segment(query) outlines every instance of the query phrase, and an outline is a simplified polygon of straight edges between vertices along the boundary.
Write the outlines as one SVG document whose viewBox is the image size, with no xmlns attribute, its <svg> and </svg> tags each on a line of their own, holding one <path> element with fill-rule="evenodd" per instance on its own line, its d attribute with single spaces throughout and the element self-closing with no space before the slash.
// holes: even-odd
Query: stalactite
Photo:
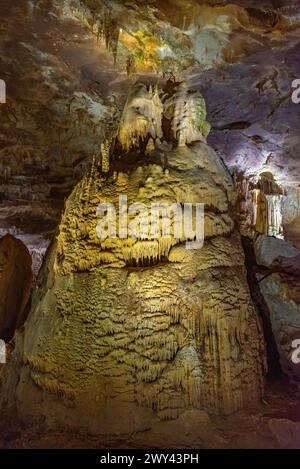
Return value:
<svg viewBox="0 0 300 469">
<path fill-rule="evenodd" d="M 192 93 L 189 91 L 185 82 L 183 82 L 179 87 L 177 93 L 171 98 L 171 104 L 174 100 L 174 107 L 172 125 L 172 129 L 174 137 L 178 141 L 179 146 L 183 146 L 188 143 L 199 140 L 201 141 L 205 141 L 210 129 L 210 127 L 206 120 L 206 110 L 205 103 L 202 97 L 199 93 Z M 170 103 L 168 103 L 168 107 L 170 107 Z"/>
<path fill-rule="evenodd" d="M 162 139 L 162 129 L 161 127 L 163 106 L 160 99 L 157 88 L 149 87 L 139 84 L 132 92 L 127 101 L 121 121 L 120 129 L 118 137 L 123 148 L 127 151 L 133 147 L 139 147 L 141 143 L 151 136 L 154 142 L 158 139 Z M 172 115 L 172 128 L 174 137 L 178 142 L 180 146 L 197 140 L 205 142 L 210 129 L 210 127 L 206 120 L 206 114 L 205 103 L 202 97 L 199 93 L 190 93 L 185 84 L 182 84 L 175 95 L 168 100 L 164 105 L 166 110 L 166 114 Z"/>
<path fill-rule="evenodd" d="M 274 236 L 278 238 L 283 238 L 283 221 L 282 208 L 283 196 L 275 194 L 277 195 L 266 195 L 267 202 L 268 224 L 268 230 L 267 234 L 270 236 Z"/>
<path fill-rule="evenodd" d="M 136 71 L 136 61 L 134 56 L 133 55 L 129 55 L 126 62 L 126 66 L 127 76 L 130 78 L 135 75 Z"/>
<path fill-rule="evenodd" d="M 98 30 L 97 34 L 98 38 L 103 38 L 105 41 L 107 49 L 112 52 L 115 62 L 116 62 L 118 46 L 120 32 L 120 28 L 117 16 L 114 15 L 110 9 L 105 8 L 102 13 L 101 18 L 98 24 Z"/>
<path fill-rule="evenodd" d="M 253 198 L 254 204 L 253 204 L 256 214 L 254 215 L 255 227 L 257 232 L 270 236 L 274 236 L 279 238 L 283 238 L 283 224 L 282 205 L 284 196 L 277 194 L 265 194 L 264 192 L 256 190 Z M 270 189 L 269 185 L 267 189 Z"/>
<path fill-rule="evenodd" d="M 245 201 L 247 198 L 249 193 L 250 187 L 250 183 L 249 178 L 248 178 L 243 175 L 242 176 L 236 173 L 234 173 L 233 177 L 234 179 L 235 187 L 238 194 L 245 198 Z"/>
<path fill-rule="evenodd" d="M 146 85 L 139 84 L 134 86 L 127 100 L 121 120 L 118 138 L 124 150 L 128 151 L 132 148 L 140 148 L 141 142 L 144 142 L 148 137 L 152 137 L 154 141 L 158 138 L 162 138 L 162 116 L 163 106 L 159 94 L 158 88 L 151 86 L 147 88 Z"/>
<path fill-rule="evenodd" d="M 101 144 L 102 165 L 102 171 L 105 173 L 109 172 L 110 166 L 110 154 L 111 142 L 110 140 L 106 140 L 105 142 Z"/>
<path fill-rule="evenodd" d="M 253 230 L 266 235 L 281 238 L 283 237 L 283 226 L 282 208 L 284 197 L 284 189 L 277 184 L 271 173 L 262 173 L 257 184 L 240 174 L 234 174 L 235 186 L 239 196 L 240 212 L 240 225 L 243 232 L 246 236 L 253 234 Z"/>
<path fill-rule="evenodd" d="M 274 194 L 282 195 L 283 191 L 283 189 L 278 185 L 274 179 L 273 175 L 270 173 L 264 173 L 260 175 L 260 178 L 257 184 L 257 188 L 261 190 L 264 194 L 269 195 L 276 195 Z"/>
<path fill-rule="evenodd" d="M 252 192 L 252 202 L 251 225 L 255 227 L 257 222 L 258 201 L 259 192 L 261 192 L 257 189 L 254 189 Z"/>
<path fill-rule="evenodd" d="M 256 216 L 256 223 L 255 227 L 257 232 L 268 235 L 268 205 L 267 200 L 265 194 L 261 191 L 259 191 L 259 192 L 256 199 L 256 205 L 257 209 Z"/>
</svg>

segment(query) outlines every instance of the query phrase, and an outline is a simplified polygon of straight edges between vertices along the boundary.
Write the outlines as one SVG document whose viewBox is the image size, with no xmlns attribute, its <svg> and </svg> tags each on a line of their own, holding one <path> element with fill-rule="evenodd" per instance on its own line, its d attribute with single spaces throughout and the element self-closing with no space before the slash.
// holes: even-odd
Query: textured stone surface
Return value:
<svg viewBox="0 0 300 469">
<path fill-rule="evenodd" d="M 29 311 L 28 305 L 33 285 L 33 276 L 31 268 L 31 257 L 27 249 L 23 243 L 10 235 L 6 235 L 0 239 L 0 338 L 8 341 L 13 337 L 15 330 L 23 324 Z"/>
<path fill-rule="evenodd" d="M 300 297 L 299 293 L 300 283 L 300 253 L 297 248 L 283 240 L 265 236 L 259 234 L 254 241 L 254 246 L 257 264 L 268 269 L 263 275 L 257 275 L 259 282 L 259 287 L 266 305 L 266 309 L 265 313 L 268 317 L 270 321 L 280 359 L 282 369 L 289 378 L 291 383 L 299 387 L 300 379 L 300 371 L 299 364 L 293 362 L 292 355 L 295 350 L 293 347 L 293 341 L 300 338 Z"/>
<path fill-rule="evenodd" d="M 295 349 L 292 346 L 293 340 L 300 339 L 300 296 L 299 294 L 300 282 L 298 278 L 283 274 L 277 273 L 268 276 L 260 281 L 260 288 L 265 301 L 268 307 L 273 332 L 279 354 L 282 369 L 287 375 L 292 383 L 299 387 L 300 379 L 300 369 L 299 365 L 292 362 L 292 354 Z"/>
<path fill-rule="evenodd" d="M 300 275 L 300 251 L 292 245 L 283 240 L 262 235 L 256 237 L 254 244 L 256 258 L 258 265 L 267 267 L 273 270 L 277 270 L 289 273 L 295 275 Z"/>
<path fill-rule="evenodd" d="M 138 119 L 135 127 L 128 130 L 135 135 L 132 146 L 126 144 L 120 155 L 113 155 L 110 173 L 103 175 L 96 163 L 68 199 L 56 243 L 53 247 L 33 299 L 31 314 L 25 326 L 24 342 L 17 345 L 23 356 L 23 366 L 17 390 L 18 411 L 23 419 L 39 420 L 43 415 L 48 426 L 56 428 L 77 428 L 93 433 L 137 431 L 153 426 L 158 419 L 175 419 L 187 409 L 205 409 L 215 413 L 231 413 L 238 409 L 259 404 L 263 390 L 264 348 L 261 327 L 250 299 L 240 238 L 231 215 L 231 202 L 235 200 L 232 180 L 215 152 L 203 142 L 195 142 L 191 145 L 162 145 L 159 141 L 150 153 L 144 154 L 138 145 L 147 137 Z M 96 208 L 102 202 L 118 204 L 118 194 L 126 194 L 130 203 L 142 202 L 148 205 L 152 202 L 205 203 L 205 242 L 202 249 L 189 250 L 185 243 L 189 238 L 151 239 L 149 235 L 142 238 L 98 238 L 96 230 L 99 219 Z M 146 103 L 141 118 L 148 125 L 149 109 Z M 134 109 L 126 106 L 123 122 Z"/>
<path fill-rule="evenodd" d="M 284 219 L 284 225 L 285 239 L 299 249 L 300 249 L 300 190 L 293 190 L 291 187 L 287 194 L 283 209 Z"/>
<path fill-rule="evenodd" d="M 101 144 L 119 124 L 119 113 L 132 80 L 141 75 L 179 79 L 190 78 L 194 91 L 201 90 L 207 102 L 209 119 L 212 126 L 208 144 L 219 151 L 230 170 L 244 172 L 251 179 L 258 179 L 260 172 L 269 171 L 287 188 L 297 189 L 299 182 L 298 160 L 300 108 L 291 101 L 291 82 L 299 76 L 299 1 L 287 2 L 200 2 L 195 0 L 139 1 L 133 2 L 80 0 L 45 1 L 11 0 L 3 5 L 2 13 L 0 74 L 7 84 L 7 105 L 1 107 L 0 191 L 3 202 L 0 208 L 0 224 L 7 230 L 16 227 L 17 231 L 27 234 L 43 233 L 50 237 L 57 227 L 64 200 L 84 173 L 94 154 L 98 155 Z M 288 222 L 285 229 L 295 244 L 299 235 L 299 225 Z"/>
<path fill-rule="evenodd" d="M 269 427 L 273 435 L 275 436 L 281 447 L 285 448 L 289 448 L 300 449 L 300 422 L 296 422 L 286 419 L 271 419 L 269 423 Z"/>
<path fill-rule="evenodd" d="M 180 426 L 178 420 L 163 422 L 156 422 L 153 428 L 133 435 L 86 435 L 81 432 L 72 432 L 44 429 L 39 425 L 24 426 L 15 418 L 8 423 L 7 419 L 1 419 L 0 424 L 1 433 L 0 444 L 0 449 L 21 448 L 31 449 L 36 448 L 44 449 L 59 448 L 106 449 L 149 449 L 157 448 L 168 449 L 186 448 L 191 450 L 200 449 L 226 449 L 230 448 L 241 449 L 275 449 L 282 448 L 269 425 L 271 419 L 292 421 L 293 424 L 300 421 L 299 400 L 285 388 L 274 383 L 272 388 L 266 387 L 265 402 L 257 409 L 246 409 L 228 416 L 208 416 L 205 412 L 197 410 L 187 411 L 183 413 Z M 197 420 L 197 425 L 190 426 L 189 422 Z"/>
<path fill-rule="evenodd" d="M 70 317 L 75 314 L 82 332 L 94 338 L 94 323 L 107 342 L 105 351 L 113 347 L 113 368 L 120 358 L 119 348 L 142 355 L 136 332 L 132 332 L 131 343 L 123 345 L 120 329 L 132 330 L 126 321 L 121 323 L 117 313 L 109 322 L 97 314 L 107 309 L 106 296 L 127 318 L 128 284 L 141 309 L 149 302 L 149 309 L 158 307 L 151 295 L 159 281 L 164 287 L 169 305 L 169 285 L 176 290 L 182 319 L 174 319 L 172 312 L 153 341 L 160 346 L 159 368 L 162 362 L 172 360 L 183 347 L 182 329 L 193 336 L 193 327 L 187 326 L 187 310 L 196 311 L 204 321 L 197 353 L 206 364 L 208 348 L 216 349 L 222 342 L 222 379 L 225 383 L 230 374 L 225 343 L 233 334 L 233 351 L 241 339 L 235 336 L 236 320 L 240 327 L 248 299 L 242 253 L 233 214 L 233 190 L 230 179 L 216 155 L 206 146 L 206 108 L 195 106 L 195 97 L 201 89 L 206 99 L 212 130 L 207 140 L 235 175 L 240 173 L 247 183 L 257 183 L 261 174 L 267 172 L 279 182 L 281 192 L 262 192 L 257 202 L 259 215 L 255 221 L 247 196 L 242 201 L 242 216 L 248 226 L 266 234 L 280 233 L 282 215 L 285 238 L 299 248 L 299 109 L 291 100 L 291 81 L 299 75 L 299 2 L 272 1 L 201 2 L 197 0 L 135 1 L 130 2 L 81 0 L 45 1 L 10 0 L 2 8 L 0 75 L 7 81 L 8 105 L 1 107 L 0 164 L 0 233 L 9 231 L 22 237 L 37 258 L 35 274 L 45 250 L 40 235 L 49 238 L 54 233 L 66 198 L 83 175 L 88 172 L 67 201 L 57 243 L 48 261 L 55 266 L 55 273 L 45 270 L 41 277 L 30 324 L 40 329 L 42 338 L 53 330 L 40 349 L 37 339 L 27 332 L 25 338 L 26 361 L 18 391 L 23 415 L 37 412 L 30 405 L 36 397 L 49 423 L 55 420 L 50 408 L 61 408 L 61 420 L 77 427 L 78 415 L 85 414 L 85 391 L 72 401 L 73 391 L 82 386 L 93 396 L 96 388 L 84 366 L 89 351 L 82 346 Z M 105 198 L 114 199 L 125 190 L 129 190 L 131 200 L 144 202 L 151 197 L 182 201 L 184 196 L 202 198 L 207 204 L 205 247 L 197 253 L 187 251 L 182 244 L 158 242 L 100 243 L 95 234 L 97 204 Z M 152 136 L 144 144 L 142 159 L 133 150 L 127 159 L 109 163 L 109 144 L 116 134 L 128 87 L 139 74 L 160 86 L 168 77 L 174 86 L 186 77 L 190 94 L 182 87 L 175 102 L 159 94 L 150 117 L 156 119 L 156 125 L 132 112 L 141 126 L 130 136 L 131 119 L 122 122 L 119 143 L 127 151 L 135 138 Z M 269 305 L 277 302 L 278 315 L 283 342 L 290 339 L 292 320 L 284 314 L 286 307 L 295 318 L 298 310 L 297 279 L 281 274 L 261 282 L 268 282 Z M 214 408 L 218 398 L 222 408 L 233 408 L 243 401 L 228 384 L 221 397 L 218 383 L 207 394 L 206 406 Z M 173 408 L 152 401 L 159 417 L 178 415 L 195 392 L 184 388 Z M 281 270 L 296 275 L 298 259 L 279 252 L 269 265 L 270 251 L 266 261 L 272 270 Z M 135 374 L 137 383 L 156 376 L 151 367 L 143 366 L 151 351 L 135 372 L 126 361 L 126 372 Z M 152 413 L 139 407 L 139 415 L 131 421 L 133 428 L 142 429 L 151 425 Z M 240 346 L 245 370 L 259 347 L 251 324 L 249 357 Z M 59 350 L 63 340 L 69 343 L 58 356 L 59 367 L 42 368 L 55 360 L 52 344 Z M 222 327 L 217 340 L 203 339 L 202 332 L 217 327 Z M 215 302 L 223 305 L 206 325 L 206 300 L 215 314 Z M 65 361 L 74 338 L 76 351 L 68 370 Z M 86 388 L 75 377 L 81 365 L 87 375 Z M 115 415 L 133 413 L 125 398 L 126 404 L 113 411 Z M 105 430 L 115 431 L 114 419 L 103 419 Z M 240 388 L 243 395 L 251 379 L 246 371 Z M 132 389 L 136 384 L 128 383 L 128 394 L 144 398 L 143 393 Z M 36 386 L 55 397 L 52 404 L 36 390 Z M 215 363 L 205 366 L 214 377 L 219 354 L 214 354 Z M 195 363 L 189 345 L 182 362 Z M 145 287 L 140 289 L 134 275 L 141 270 Z M 84 426 L 98 432 L 100 423 L 89 420 Z M 72 422 L 65 403 L 78 409 Z M 17 339 L 17 353 L 23 354 L 23 336 Z M 164 101 L 164 117 L 158 122 L 160 100 Z M 23 403 L 23 384 L 30 396 L 29 403 Z M 99 355 L 96 349 L 91 362 L 94 371 Z M 123 295 L 111 294 L 121 282 Z M 142 313 L 136 319 L 142 323 L 150 319 Z M 161 143 L 163 133 L 168 133 L 169 144 Z M 284 188 L 289 190 L 279 213 Z M 205 124 L 196 130 L 193 124 L 200 119 Z M 91 311 L 85 312 L 85 304 L 91 299 Z M 290 352 L 285 348 L 282 355 L 287 361 Z M 172 147 L 176 140 L 183 146 L 179 149 Z M 183 145 L 194 140 L 199 142 L 188 147 Z M 99 283 L 104 298 L 98 298 Z M 94 153 L 97 160 L 89 170 Z M 280 285 L 274 292 L 272 281 Z M 95 285 L 86 286 L 91 277 Z M 265 241 L 273 246 L 273 238 Z M 146 339 L 141 335 L 142 348 Z M 199 275 L 204 283 L 199 285 Z"/>
<path fill-rule="evenodd" d="M 168 447 L 176 447 L 179 441 L 182 447 L 191 447 L 200 446 L 198 445 L 207 443 L 212 437 L 214 430 L 215 430 L 214 425 L 207 413 L 200 410 L 195 409 L 191 410 L 186 410 L 176 421 L 159 422 L 154 425 L 151 432 L 151 441 L 155 446 L 159 446 L 161 441 L 168 441 Z"/>
</svg>

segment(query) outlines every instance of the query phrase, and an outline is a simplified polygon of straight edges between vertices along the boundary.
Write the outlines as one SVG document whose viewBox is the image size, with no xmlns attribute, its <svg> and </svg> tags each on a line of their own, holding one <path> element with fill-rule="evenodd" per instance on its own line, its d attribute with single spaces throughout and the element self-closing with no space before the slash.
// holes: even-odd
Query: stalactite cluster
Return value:
<svg viewBox="0 0 300 469">
<path fill-rule="evenodd" d="M 173 137 L 179 146 L 184 146 L 189 143 L 196 141 L 206 142 L 206 138 L 210 130 L 210 126 L 206 119 L 206 108 L 204 99 L 199 92 L 193 92 L 189 91 L 185 81 L 177 86 L 177 88 L 172 96 L 164 100 L 159 93 L 157 87 L 147 86 L 140 83 L 134 86 L 131 93 L 128 98 L 120 125 L 118 138 L 124 150 L 128 151 L 132 148 L 139 148 L 141 143 L 147 141 L 150 137 L 153 144 L 151 148 L 155 148 L 155 143 L 160 143 L 162 136 L 162 119 L 163 115 L 171 122 L 171 126 Z"/>
<path fill-rule="evenodd" d="M 210 130 L 210 127 L 206 120 L 206 108 L 205 103 L 202 97 L 199 93 L 192 93 L 189 91 L 185 82 L 183 82 L 178 88 L 178 90 L 174 97 L 171 98 L 171 103 L 169 103 L 169 107 L 173 105 L 172 129 L 175 140 L 177 140 L 179 145 L 184 145 L 198 140 L 205 141 L 206 138 Z"/>
<path fill-rule="evenodd" d="M 127 100 L 121 121 L 118 136 L 120 142 L 123 149 L 127 152 L 131 148 L 139 148 L 141 143 L 146 140 L 147 137 L 151 137 L 154 140 L 162 138 L 162 119 L 163 105 L 160 98 L 157 86 L 147 86 L 141 83 L 137 83 L 133 88 Z"/>
<path fill-rule="evenodd" d="M 274 236 L 279 238 L 283 238 L 283 205 L 285 197 L 283 189 L 275 182 L 272 175 L 262 175 L 257 183 L 250 183 L 249 178 L 244 178 L 242 174 L 237 178 L 235 175 L 235 183 L 240 199 L 240 221 L 243 234 L 252 236 L 256 232 L 270 236 Z"/>
<path fill-rule="evenodd" d="M 109 9 L 103 7 L 103 11 L 101 15 L 101 19 L 98 22 L 97 28 L 98 26 L 97 34 L 98 38 L 104 38 L 107 49 L 112 52 L 115 62 L 116 62 L 118 46 L 120 30 L 120 27 L 117 16 Z"/>
</svg>

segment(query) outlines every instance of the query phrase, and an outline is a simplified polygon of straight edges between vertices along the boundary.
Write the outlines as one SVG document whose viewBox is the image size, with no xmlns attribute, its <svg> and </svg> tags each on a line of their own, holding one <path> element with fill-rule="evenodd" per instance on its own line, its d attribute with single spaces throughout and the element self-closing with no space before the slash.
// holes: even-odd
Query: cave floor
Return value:
<svg viewBox="0 0 300 469">
<path fill-rule="evenodd" d="M 299 397 L 282 381 L 275 381 L 267 385 L 264 400 L 259 408 L 241 411 L 226 417 L 214 416 L 210 415 L 211 427 L 207 433 L 195 444 L 195 440 L 189 448 L 196 449 L 255 449 L 298 448 L 300 447 L 290 431 L 291 438 L 285 442 L 271 428 L 270 422 L 277 422 L 277 428 L 283 422 L 296 426 L 300 420 L 300 414 Z M 46 432 L 32 426 L 19 426 L 16 422 L 8 424 L 1 418 L 0 433 L 0 449 L 113 449 L 124 448 L 135 449 L 178 448 L 178 441 L 171 431 L 168 438 L 161 439 L 161 435 L 147 431 L 128 436 L 113 435 L 97 437 L 63 432 Z M 186 440 L 180 447 L 188 449 L 189 445 Z"/>
</svg>

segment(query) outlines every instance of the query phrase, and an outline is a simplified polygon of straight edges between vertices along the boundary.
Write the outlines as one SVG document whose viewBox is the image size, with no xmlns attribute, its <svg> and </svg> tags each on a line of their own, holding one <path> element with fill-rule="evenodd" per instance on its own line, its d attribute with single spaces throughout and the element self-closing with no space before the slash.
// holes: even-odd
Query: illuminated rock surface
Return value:
<svg viewBox="0 0 300 469">
<path fill-rule="evenodd" d="M 75 189 L 67 201 L 58 236 L 41 277 L 40 285 L 34 293 L 32 309 L 23 334 L 17 341 L 17 351 L 21 354 L 23 364 L 16 392 L 20 418 L 39 420 L 44 416 L 46 425 L 58 428 L 75 428 L 94 433 L 118 432 L 125 433 L 152 427 L 156 419 L 175 419 L 187 409 L 204 409 L 216 413 L 230 413 L 259 403 L 263 392 L 264 348 L 261 327 L 250 299 L 240 238 L 230 214 L 235 195 L 232 180 L 215 152 L 203 142 L 194 142 L 191 146 L 159 145 L 148 155 L 142 154 L 134 138 L 132 147 L 125 138 L 127 152 L 112 156 L 111 172 L 105 177 L 96 165 Z M 189 250 L 185 244 L 186 239 L 98 239 L 96 230 L 98 221 L 97 208 L 100 202 L 118 203 L 118 194 L 126 194 L 129 202 L 205 203 L 205 241 L 202 249 Z M 147 105 L 140 118 L 146 125 L 137 126 L 137 136 L 145 137 L 149 114 Z M 126 105 L 122 122 L 134 110 Z M 124 128 L 119 131 L 123 141 Z"/>
<path fill-rule="evenodd" d="M 33 259 L 34 276 L 39 270 L 48 244 L 58 234 L 38 281 L 30 318 L 7 346 L 8 365 L 0 368 L 0 379 L 7 389 L 0 397 L 5 406 L 0 418 L 0 447 L 21 446 L 99 446 L 133 445 L 131 438 L 124 440 L 107 437 L 71 437 L 69 430 L 127 433 L 128 429 L 152 430 L 151 442 L 159 447 L 164 439 L 171 445 L 222 447 L 275 447 L 289 445 L 289 423 L 280 431 L 280 421 L 300 420 L 299 405 L 293 386 L 273 390 L 273 381 L 267 380 L 264 400 L 260 401 L 264 357 L 261 332 L 257 332 L 256 313 L 263 324 L 269 369 L 283 370 L 297 386 L 299 373 L 291 364 L 290 340 L 295 337 L 299 308 L 298 256 L 289 255 L 293 250 L 275 236 L 300 249 L 299 133 L 299 107 L 292 102 L 292 81 L 299 76 L 300 0 L 236 0 L 232 2 L 189 0 L 36 0 L 3 1 L 0 34 L 0 76 L 7 84 L 7 105 L 1 105 L 0 160 L 0 236 L 10 233 L 25 243 Z M 96 233 L 98 204 L 106 200 L 117 203 L 119 194 L 128 193 L 128 203 L 187 200 L 206 201 L 206 238 L 204 248 L 198 251 L 186 250 L 184 240 L 136 240 L 100 241 Z M 148 431 L 135 435 L 135 444 L 145 448 L 150 442 Z M 25 425 L 37 424 L 14 438 L 8 433 L 11 421 L 17 435 Z M 10 287 L 5 279 L 0 298 L 3 305 Z M 6 420 L 3 412 L 16 409 L 24 422 L 10 415 Z M 248 280 L 239 234 L 243 236 Z M 262 401 L 259 410 L 251 411 L 250 404 Z M 261 242 L 256 260 L 253 243 Z M 224 414 L 242 406 L 240 411 L 224 418 Z M 251 308 L 248 284 L 256 311 Z M 132 84 L 141 80 L 138 91 Z M 272 415 L 275 427 L 267 424 Z M 191 435 L 190 426 L 198 427 Z"/>
</svg>

